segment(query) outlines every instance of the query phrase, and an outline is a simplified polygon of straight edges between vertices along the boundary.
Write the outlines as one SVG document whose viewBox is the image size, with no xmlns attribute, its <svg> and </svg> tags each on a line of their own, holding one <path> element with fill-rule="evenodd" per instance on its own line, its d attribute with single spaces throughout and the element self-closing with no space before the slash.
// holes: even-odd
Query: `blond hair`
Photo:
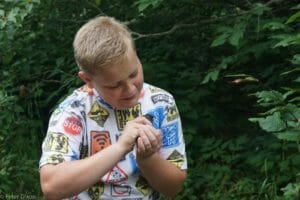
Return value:
<svg viewBox="0 0 300 200">
<path fill-rule="evenodd" d="M 133 40 L 130 33 L 129 29 L 122 23 L 111 17 L 101 16 L 93 19 L 88 22 L 81 27 L 76 34 L 73 44 L 74 51 L 74 55 L 77 63 L 80 69 L 92 75 L 99 73 L 104 68 L 118 63 L 122 61 L 126 54 L 128 48 L 134 48 Z"/>
</svg>

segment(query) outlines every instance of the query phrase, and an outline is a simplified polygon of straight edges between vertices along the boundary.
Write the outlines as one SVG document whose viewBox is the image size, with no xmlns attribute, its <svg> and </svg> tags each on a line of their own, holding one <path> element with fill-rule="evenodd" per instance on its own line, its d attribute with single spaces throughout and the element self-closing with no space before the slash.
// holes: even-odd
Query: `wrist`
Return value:
<svg viewBox="0 0 300 200">
<path fill-rule="evenodd" d="M 121 154 L 123 156 L 127 154 L 130 150 L 124 145 L 120 144 L 122 143 L 116 142 L 118 143 L 113 144 L 116 152 L 119 154 Z"/>
<path fill-rule="evenodd" d="M 136 160 L 138 164 L 149 162 L 151 162 L 154 158 L 155 160 L 155 157 L 159 155 L 157 154 L 159 153 L 155 152 L 151 154 L 146 156 L 142 156 L 138 155 L 136 156 Z"/>
</svg>

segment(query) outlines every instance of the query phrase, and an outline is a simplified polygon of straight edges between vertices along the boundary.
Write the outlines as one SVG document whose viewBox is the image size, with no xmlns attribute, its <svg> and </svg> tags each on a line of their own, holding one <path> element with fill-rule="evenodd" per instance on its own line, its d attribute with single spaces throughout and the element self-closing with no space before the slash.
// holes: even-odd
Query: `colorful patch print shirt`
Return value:
<svg viewBox="0 0 300 200">
<path fill-rule="evenodd" d="M 42 146 L 42 155 L 40 161 L 40 167 L 46 164 L 57 164 L 66 161 L 78 160 L 92 155 L 117 142 L 126 123 L 136 117 L 148 114 L 152 119 L 152 123 L 154 127 L 161 130 L 162 136 L 162 146 L 159 152 L 161 156 L 183 170 L 187 169 L 187 161 L 180 117 L 174 99 L 171 94 L 161 89 L 148 84 L 144 83 L 140 98 L 137 105 L 131 108 L 119 110 L 113 108 L 102 99 L 94 89 L 90 89 L 84 86 L 76 90 L 61 103 L 52 114 L 49 123 L 47 134 Z M 135 149 L 126 155 L 106 174 L 96 184 L 85 191 L 69 199 L 81 199 L 85 200 L 96 199 L 120 199 L 125 200 L 133 199 L 137 200 L 150 199 L 158 199 L 159 195 L 149 185 L 146 180 L 141 174 L 136 161 L 136 156 Z"/>
</svg>

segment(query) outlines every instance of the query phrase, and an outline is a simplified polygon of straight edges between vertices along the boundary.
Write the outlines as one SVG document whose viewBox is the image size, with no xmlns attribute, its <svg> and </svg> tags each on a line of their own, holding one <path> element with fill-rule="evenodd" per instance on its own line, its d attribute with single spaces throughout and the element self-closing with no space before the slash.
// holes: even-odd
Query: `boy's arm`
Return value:
<svg viewBox="0 0 300 200">
<path fill-rule="evenodd" d="M 163 158 L 158 154 L 160 153 L 153 153 L 151 156 L 137 160 L 138 164 L 143 175 L 154 189 L 166 196 L 170 197 L 174 197 L 181 189 L 183 183 L 187 175 L 186 172 L 178 168 L 173 164 Z"/>
<path fill-rule="evenodd" d="M 117 143 L 106 148 L 90 157 L 86 158 L 82 160 L 70 161 L 64 162 L 56 165 L 49 164 L 42 167 L 40 171 L 40 179 L 42 190 L 47 200 L 48 199 L 60 199 L 72 196 L 78 194 L 97 182 L 100 181 L 101 177 L 105 175 L 126 153 L 127 150 L 119 144 Z"/>
<path fill-rule="evenodd" d="M 138 136 L 140 127 L 144 124 L 149 123 L 145 118 L 138 118 L 127 123 L 120 138 L 118 142 L 104 149 L 90 157 L 81 160 L 71 161 L 67 161 L 56 165 L 48 164 L 43 166 L 40 171 L 40 179 L 42 190 L 44 194 L 47 199 L 60 199 L 78 194 L 97 182 L 112 168 L 123 158 L 125 154 L 132 150 Z"/>
<path fill-rule="evenodd" d="M 157 191 L 169 197 L 174 197 L 181 189 L 183 183 L 186 177 L 186 172 L 178 168 L 173 164 L 159 155 L 159 149 L 161 148 L 162 140 L 160 132 L 152 127 L 148 125 L 148 129 L 144 129 L 139 135 L 138 141 L 137 158 L 137 162 L 142 173 L 152 187 Z"/>
</svg>

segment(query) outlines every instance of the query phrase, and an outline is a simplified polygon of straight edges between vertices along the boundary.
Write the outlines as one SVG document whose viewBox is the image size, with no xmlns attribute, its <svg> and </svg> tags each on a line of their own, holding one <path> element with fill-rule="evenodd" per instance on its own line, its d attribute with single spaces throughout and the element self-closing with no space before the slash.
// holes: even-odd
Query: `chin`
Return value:
<svg viewBox="0 0 300 200">
<path fill-rule="evenodd" d="M 126 103 L 122 103 L 120 104 L 115 108 L 122 109 L 126 109 L 131 108 L 137 105 L 138 104 L 138 100 L 135 101 Z"/>
</svg>

